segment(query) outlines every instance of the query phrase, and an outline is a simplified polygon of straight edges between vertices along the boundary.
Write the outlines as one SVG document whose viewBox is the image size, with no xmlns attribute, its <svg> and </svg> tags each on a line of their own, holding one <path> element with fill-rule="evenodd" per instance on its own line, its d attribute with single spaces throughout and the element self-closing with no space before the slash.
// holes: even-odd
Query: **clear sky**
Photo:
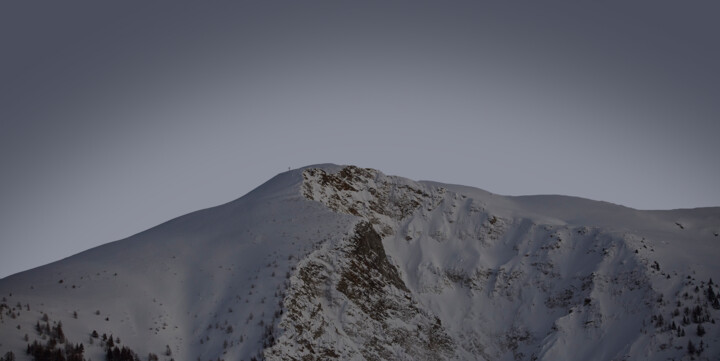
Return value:
<svg viewBox="0 0 720 361">
<path fill-rule="evenodd" d="M 0 4 L 0 277 L 47 263 L 95 246 L 132 235 L 174 217 L 235 199 L 286 168 L 328 162 L 376 168 L 387 174 L 474 186 L 499 194 L 565 194 L 612 202 L 640 209 L 688 208 L 720 205 L 720 7 L 716 1 L 489 1 L 322 1 L 220 1 L 180 4 L 174 1 L 9 1 Z"/>
</svg>

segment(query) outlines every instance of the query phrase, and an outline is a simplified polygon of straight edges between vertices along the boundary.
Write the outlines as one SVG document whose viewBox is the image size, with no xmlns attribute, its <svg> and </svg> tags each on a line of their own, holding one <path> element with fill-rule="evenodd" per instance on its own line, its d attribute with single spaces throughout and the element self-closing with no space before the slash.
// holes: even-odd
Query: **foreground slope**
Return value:
<svg viewBox="0 0 720 361">
<path fill-rule="evenodd" d="M 665 211 L 639 211 L 611 204 L 564 196 L 503 197 L 473 188 L 386 176 L 373 169 L 320 165 L 283 173 L 236 201 L 179 218 L 132 237 L 88 251 L 58 262 L 0 280 L 1 309 L 0 330 L 0 356 L 11 350 L 18 359 L 31 359 L 24 351 L 32 341 L 49 342 L 59 321 L 68 341 L 84 344 L 86 358 L 102 360 L 108 344 L 100 335 L 111 335 L 146 359 L 151 352 L 163 359 L 191 360 L 242 359 L 298 360 L 302 359 L 495 360 L 716 359 L 720 357 L 718 288 L 710 279 L 718 279 L 720 208 Z"/>
</svg>

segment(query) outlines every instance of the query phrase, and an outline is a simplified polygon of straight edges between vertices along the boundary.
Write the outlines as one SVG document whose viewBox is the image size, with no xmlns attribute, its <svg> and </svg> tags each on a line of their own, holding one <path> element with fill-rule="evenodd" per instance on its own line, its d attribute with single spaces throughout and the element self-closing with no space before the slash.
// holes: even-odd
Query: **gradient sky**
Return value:
<svg viewBox="0 0 720 361">
<path fill-rule="evenodd" d="M 286 168 L 328 162 L 376 168 L 387 174 L 475 186 L 499 194 L 566 194 L 607 201 L 641 209 L 687 208 L 720 205 L 720 6 L 717 1 L 527 1 L 519 2 L 321 1 L 217 1 L 180 4 L 174 1 L 8 1 L 0 4 L 0 277 L 51 262 L 97 245 L 123 238 L 183 214 L 236 199 Z"/>
</svg>

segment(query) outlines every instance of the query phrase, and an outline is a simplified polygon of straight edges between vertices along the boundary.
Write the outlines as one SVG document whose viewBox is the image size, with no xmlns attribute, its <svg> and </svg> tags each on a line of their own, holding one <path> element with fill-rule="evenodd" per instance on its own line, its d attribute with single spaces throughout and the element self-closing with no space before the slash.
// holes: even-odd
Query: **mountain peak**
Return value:
<svg viewBox="0 0 720 361">
<path fill-rule="evenodd" d="M 224 205 L 188 214 L 127 239 L 104 245 L 52 264 L 0 280 L 0 356 L 12 351 L 17 358 L 32 359 L 33 352 L 81 353 L 82 358 L 99 360 L 114 352 L 180 359 L 251 359 L 286 360 L 309 359 L 477 360 L 633 359 L 664 360 L 670 358 L 717 359 L 719 338 L 720 290 L 712 280 L 720 279 L 717 248 L 720 213 L 717 208 L 668 211 L 640 211 L 601 202 L 558 196 L 504 197 L 473 188 L 389 176 L 370 168 L 321 164 L 281 173 L 243 197 Z M 84 344 L 82 352 L 58 346 L 69 342 Z"/>
</svg>

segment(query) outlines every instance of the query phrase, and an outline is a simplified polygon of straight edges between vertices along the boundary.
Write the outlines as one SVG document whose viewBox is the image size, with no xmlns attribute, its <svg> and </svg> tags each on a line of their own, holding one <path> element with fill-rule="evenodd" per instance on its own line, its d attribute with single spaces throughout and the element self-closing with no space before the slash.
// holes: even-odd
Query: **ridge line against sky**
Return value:
<svg viewBox="0 0 720 361">
<path fill-rule="evenodd" d="M 563 194 L 606 201 L 640 209 L 694 208 L 720 205 L 720 140 L 720 42 L 719 3 L 707 1 L 678 3 L 673 1 L 601 2 L 442 2 L 258 1 L 217 3 L 124 1 L 120 3 L 7 1 L 0 4 L 0 136 L 0 277 L 49 262 L 133 234 L 179 215 L 236 199 L 284 169 L 325 162 L 372 167 L 387 174 L 478 187 L 497 194 Z"/>
</svg>

